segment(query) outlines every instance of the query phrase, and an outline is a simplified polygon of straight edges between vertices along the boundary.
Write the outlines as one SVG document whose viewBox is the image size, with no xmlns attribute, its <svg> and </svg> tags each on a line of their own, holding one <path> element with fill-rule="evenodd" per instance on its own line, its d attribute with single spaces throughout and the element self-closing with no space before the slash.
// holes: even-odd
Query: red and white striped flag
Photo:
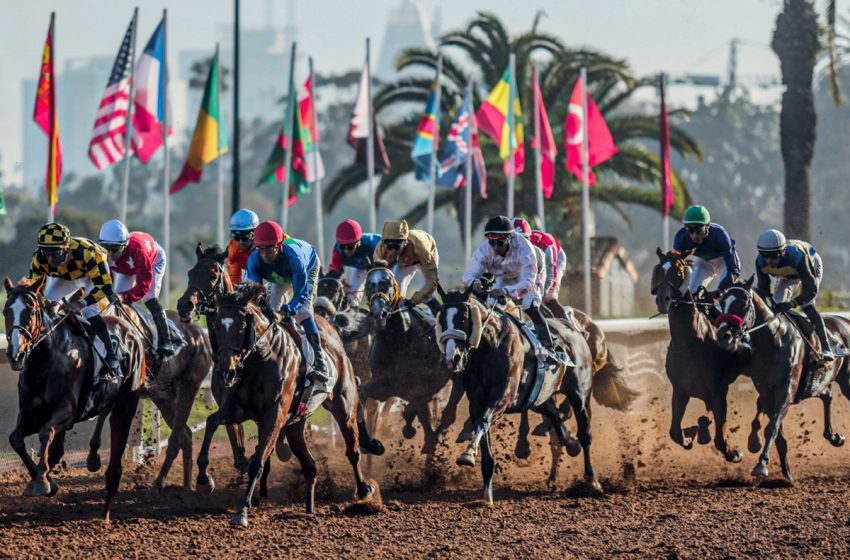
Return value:
<svg viewBox="0 0 850 560">
<path fill-rule="evenodd" d="M 125 154 L 125 146 L 126 124 L 129 105 L 130 83 L 130 53 L 135 24 L 135 17 L 128 27 L 111 72 L 104 95 L 99 106 L 88 153 L 91 160 L 98 169 L 102 169 L 123 159 Z"/>
</svg>

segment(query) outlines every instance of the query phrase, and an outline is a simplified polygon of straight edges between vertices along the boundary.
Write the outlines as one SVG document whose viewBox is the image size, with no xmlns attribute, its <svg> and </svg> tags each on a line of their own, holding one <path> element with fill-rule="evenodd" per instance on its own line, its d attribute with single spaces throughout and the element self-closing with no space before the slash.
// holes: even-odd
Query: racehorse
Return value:
<svg viewBox="0 0 850 560">
<path fill-rule="evenodd" d="M 343 339 L 351 332 L 371 332 L 373 338 L 369 358 L 373 377 L 360 387 L 362 400 L 370 398 L 380 401 L 386 401 L 393 396 L 408 402 L 402 414 L 405 423 L 401 434 L 408 439 L 413 438 L 417 431 L 412 425 L 413 419 L 418 418 L 423 429 L 424 443 L 421 450 L 427 457 L 429 463 L 433 458 L 439 438 L 455 422 L 457 405 L 464 393 L 461 384 L 452 381 L 449 374 L 440 364 L 440 354 L 433 326 L 428 321 L 427 316 L 403 302 L 399 287 L 391 270 L 380 262 L 367 273 L 364 295 L 369 305 L 370 314 L 358 323 L 353 324 L 350 331 L 343 330 Z M 452 382 L 451 392 L 436 428 L 432 427 L 432 414 L 430 404 L 446 385 Z"/>
<path fill-rule="evenodd" d="M 315 513 L 316 464 L 306 444 L 304 430 L 308 415 L 321 404 L 334 416 L 345 442 L 347 457 L 354 471 L 358 500 L 368 501 L 376 495 L 377 483 L 366 483 L 360 471 L 357 421 L 358 395 L 353 372 L 340 340 L 333 329 L 326 324 L 320 329 L 323 346 L 328 353 L 328 361 L 337 374 L 331 393 L 313 395 L 304 409 L 299 395 L 304 390 L 298 379 L 305 364 L 294 333 L 285 331 L 276 320 L 271 320 L 260 310 L 264 306 L 265 290 L 261 284 L 246 283 L 236 292 L 221 296 L 215 321 L 211 327 L 219 342 L 218 357 L 213 377 L 213 389 L 221 403 L 221 408 L 208 417 L 203 444 L 197 461 L 199 469 L 196 488 L 201 492 L 211 492 L 214 488 L 214 481 L 207 471 L 209 447 L 218 425 L 240 423 L 250 419 L 257 422 L 259 437 L 258 445 L 249 465 L 247 489 L 239 509 L 231 520 L 232 524 L 246 526 L 256 484 L 260 480 L 260 497 L 266 497 L 270 458 L 281 429 L 285 430 L 290 447 L 299 461 L 307 484 L 306 499 L 306 513 Z M 326 323 L 320 316 L 316 323 Z"/>
<path fill-rule="evenodd" d="M 549 418 L 555 427 L 563 429 L 552 398 L 557 392 L 565 395 L 575 413 L 578 427 L 577 436 L 583 450 L 585 479 L 597 490 L 601 489 L 590 455 L 590 397 L 592 385 L 592 358 L 590 350 L 582 334 L 561 321 L 548 319 L 553 339 L 569 356 L 571 364 L 564 362 L 549 367 L 547 372 L 537 375 L 538 360 L 530 342 L 521 332 L 515 320 L 502 311 L 471 296 L 472 285 L 465 290 L 456 290 L 443 294 L 443 306 L 438 318 L 439 342 L 446 369 L 456 375 L 461 374 L 468 400 L 473 436 L 469 445 L 455 461 L 461 466 L 474 466 L 479 445 L 482 457 L 481 468 L 484 481 L 484 497 L 489 503 L 493 502 L 492 481 L 496 464 L 490 440 L 490 429 L 504 414 L 517 413 L 529 408 Z M 568 434 L 562 431 L 559 435 L 566 446 Z"/>
<path fill-rule="evenodd" d="M 753 277 L 747 281 L 730 287 L 721 296 L 720 303 L 723 313 L 718 319 L 718 338 L 722 347 L 731 352 L 741 352 L 744 332 L 749 331 L 752 349 L 751 377 L 758 393 L 757 412 L 749 439 L 749 450 L 754 453 L 761 451 L 758 462 L 752 472 L 754 477 L 767 477 L 770 446 L 775 444 L 779 457 L 782 473 L 789 482 L 793 480 L 787 458 L 787 443 L 783 431 L 783 419 L 790 406 L 802 398 L 818 396 L 824 404 L 824 436 L 834 447 L 842 446 L 845 441 L 844 435 L 832 432 L 831 419 L 831 382 L 837 381 L 844 395 L 850 400 L 850 377 L 847 358 L 838 358 L 825 364 L 818 362 L 819 352 L 807 335 L 802 333 L 794 318 L 786 313 L 775 314 L 759 293 L 752 289 Z M 829 332 L 845 346 L 850 342 L 850 321 L 841 317 L 826 315 L 824 319 Z M 805 373 L 820 380 L 812 388 L 813 395 L 800 394 L 800 382 Z M 762 415 L 768 418 L 763 447 L 759 435 Z"/>
<path fill-rule="evenodd" d="M 701 399 L 714 418 L 715 426 L 714 445 L 727 461 L 737 463 L 743 459 L 743 453 L 729 443 L 727 429 L 727 395 L 730 384 L 742 374 L 747 375 L 749 358 L 746 354 L 738 355 L 722 350 L 719 346 L 715 327 L 700 307 L 705 304 L 696 301 L 689 288 L 692 269 L 688 259 L 694 251 L 683 253 L 674 250 L 665 254 L 660 248 L 656 250 L 660 262 L 652 269 L 651 292 L 656 298 L 657 311 L 661 314 L 667 314 L 671 338 L 666 357 L 666 373 L 673 387 L 670 437 L 685 449 L 691 449 L 696 435 L 699 443 L 705 444 L 712 440 L 708 430 L 711 420 L 706 416 L 700 417 L 698 426 L 689 428 L 683 432 L 681 422 L 689 400 L 695 398 Z"/>
<path fill-rule="evenodd" d="M 145 358 L 143 341 L 126 321 L 108 316 L 106 321 L 111 333 L 121 341 L 120 359 L 122 376 L 117 384 L 108 384 L 106 388 L 94 387 L 96 368 L 103 367 L 86 332 L 75 316 L 57 314 L 55 306 L 45 299 L 42 292 L 45 276 L 36 281 L 21 280 L 16 287 L 7 276 L 4 283 L 8 298 L 3 311 L 8 342 L 7 353 L 12 369 L 20 372 L 18 390 L 20 407 L 16 425 L 9 437 L 10 445 L 20 456 L 31 478 L 24 494 L 35 496 L 53 496 L 58 490 L 58 485 L 50 475 L 51 470 L 62 459 L 66 431 L 77 423 L 104 412 L 110 412 L 110 460 L 105 475 L 107 488 L 102 518 L 109 524 L 111 505 L 118 488 L 122 472 L 121 461 L 145 377 Z M 32 460 L 26 450 L 25 437 L 38 432 L 40 445 L 38 464 Z"/>
</svg>

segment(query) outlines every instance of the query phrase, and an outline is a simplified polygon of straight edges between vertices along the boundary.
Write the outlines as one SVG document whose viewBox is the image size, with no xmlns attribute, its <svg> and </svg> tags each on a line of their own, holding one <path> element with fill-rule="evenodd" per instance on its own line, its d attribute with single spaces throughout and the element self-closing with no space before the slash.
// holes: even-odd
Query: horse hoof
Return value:
<svg viewBox="0 0 850 560">
<path fill-rule="evenodd" d="M 724 454 L 727 462 L 734 463 L 740 463 L 743 458 L 743 453 L 739 450 L 735 449 L 731 449 Z"/>
<path fill-rule="evenodd" d="M 516 444 L 515 450 L 515 456 L 520 459 L 526 459 L 530 456 L 531 452 L 530 446 L 527 441 L 521 441 Z"/>
<path fill-rule="evenodd" d="M 246 528 L 248 527 L 248 523 L 247 514 L 239 512 L 230 518 L 230 525 Z"/>
<path fill-rule="evenodd" d="M 45 481 L 37 480 L 32 482 L 31 491 L 31 496 L 46 496 L 50 495 L 50 485 Z"/>
<path fill-rule="evenodd" d="M 570 437 L 565 445 L 567 452 L 570 457 L 576 457 L 581 453 L 582 449 L 580 442 L 575 438 Z"/>
<path fill-rule="evenodd" d="M 762 450 L 763 445 L 760 438 L 758 434 L 754 432 L 755 433 L 751 433 L 748 439 L 748 451 L 753 454 L 757 453 Z"/>
<path fill-rule="evenodd" d="M 283 462 L 288 462 L 292 456 L 292 452 L 288 444 L 289 443 L 283 442 L 278 442 L 275 449 L 278 459 Z M 246 469 L 247 467 L 247 461 L 246 463 Z"/>
<path fill-rule="evenodd" d="M 86 467 L 89 472 L 98 472 L 102 465 L 100 457 L 98 453 L 91 453 L 87 456 L 86 463 Z"/>
<path fill-rule="evenodd" d="M 751 473 L 752 477 L 761 478 L 766 478 L 769 473 L 767 466 L 761 463 L 758 463 Z"/>
<path fill-rule="evenodd" d="M 842 447 L 845 443 L 845 438 L 842 434 L 834 433 L 830 439 L 830 443 L 835 447 Z"/>
<path fill-rule="evenodd" d="M 416 430 L 413 426 L 408 424 L 404 426 L 402 430 L 402 434 L 405 439 L 412 439 L 416 434 Z"/>
<path fill-rule="evenodd" d="M 709 428 L 711 424 L 711 420 L 706 416 L 702 416 L 698 419 L 697 442 L 701 445 L 705 445 L 710 443 L 712 438 L 710 433 Z"/>
<path fill-rule="evenodd" d="M 548 422 L 544 421 L 539 424 L 535 428 L 531 433 L 532 436 L 543 437 L 549 434 L 549 426 Z"/>
<path fill-rule="evenodd" d="M 460 466 L 464 466 L 475 467 L 475 455 L 468 451 L 461 453 L 456 460 L 456 464 Z"/>
<path fill-rule="evenodd" d="M 57 482 L 48 476 L 49 490 L 46 496 L 51 497 L 57 494 L 59 490 L 59 486 Z"/>
<path fill-rule="evenodd" d="M 590 481 L 590 486 L 597 492 L 601 494 L 605 492 L 604 491 L 603 488 L 601 484 L 597 479 L 594 479 Z"/>
<path fill-rule="evenodd" d="M 234 467 L 238 473 L 243 474 L 247 473 L 249 466 L 248 460 L 244 457 L 234 461 Z"/>
<path fill-rule="evenodd" d="M 372 455 L 379 456 L 383 455 L 385 452 L 385 448 L 381 441 L 377 439 L 372 439 L 361 444 L 361 449 L 368 453 Z"/>
<path fill-rule="evenodd" d="M 200 479 L 196 481 L 196 493 L 203 495 L 211 495 L 215 489 L 215 484 L 213 479 L 210 475 L 207 481 L 201 481 Z"/>
</svg>

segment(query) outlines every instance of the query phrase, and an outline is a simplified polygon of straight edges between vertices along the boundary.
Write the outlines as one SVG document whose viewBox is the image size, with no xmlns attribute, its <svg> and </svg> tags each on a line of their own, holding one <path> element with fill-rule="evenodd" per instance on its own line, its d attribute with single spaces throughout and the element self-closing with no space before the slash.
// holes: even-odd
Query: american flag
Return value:
<svg viewBox="0 0 850 560">
<path fill-rule="evenodd" d="M 89 147 L 89 157 L 97 168 L 101 169 L 123 159 L 125 154 L 124 144 L 126 132 L 126 124 L 129 105 L 130 85 L 130 58 L 131 44 L 134 36 L 135 18 L 130 23 L 124 37 L 109 78 L 105 92 L 100 104 L 94 126 L 92 138 Z"/>
</svg>

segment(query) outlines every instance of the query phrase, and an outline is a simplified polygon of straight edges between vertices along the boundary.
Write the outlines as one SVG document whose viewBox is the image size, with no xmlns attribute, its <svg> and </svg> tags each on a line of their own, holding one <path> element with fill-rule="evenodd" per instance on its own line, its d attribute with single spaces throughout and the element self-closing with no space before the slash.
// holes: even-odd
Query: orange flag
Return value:
<svg viewBox="0 0 850 560">
<path fill-rule="evenodd" d="M 44 47 L 39 81 L 37 88 L 33 118 L 34 122 L 39 126 L 48 137 L 49 142 L 46 178 L 46 193 L 48 204 L 54 212 L 58 199 L 58 188 L 61 178 L 62 158 L 56 107 L 56 92 L 54 68 L 54 56 L 53 39 L 55 15 L 51 14 L 50 25 Z"/>
</svg>

